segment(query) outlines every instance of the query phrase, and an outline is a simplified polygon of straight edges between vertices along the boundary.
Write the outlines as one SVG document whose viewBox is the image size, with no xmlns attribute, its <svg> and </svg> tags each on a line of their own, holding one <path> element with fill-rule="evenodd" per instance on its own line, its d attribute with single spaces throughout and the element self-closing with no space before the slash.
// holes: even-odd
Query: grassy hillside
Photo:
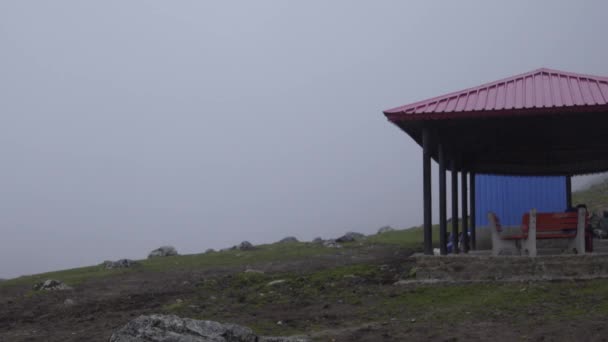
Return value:
<svg viewBox="0 0 608 342">
<path fill-rule="evenodd" d="M 121 270 L 106 270 L 100 265 L 22 277 L 0 283 L 0 341 L 107 341 L 112 332 L 139 315 L 157 313 L 235 323 L 250 326 L 257 334 L 268 335 L 306 334 L 316 341 L 489 340 L 498 341 L 529 340 L 590 340 L 608 334 L 605 318 L 608 313 L 608 280 L 564 282 L 463 284 L 396 286 L 395 281 L 414 278 L 416 271 L 414 261 L 406 256 L 422 248 L 422 229 L 418 227 L 369 236 L 361 241 L 343 244 L 342 248 L 328 248 L 318 244 L 300 242 L 262 245 L 251 251 L 236 250 L 141 260 L 138 267 Z M 64 281 L 75 289 L 67 291 L 32 292 L 32 284 L 48 278 Z"/>
<path fill-rule="evenodd" d="M 0 288 L 23 284 L 31 284 L 47 279 L 58 279 L 70 285 L 76 285 L 86 280 L 102 277 L 116 275 L 127 272 L 150 272 L 183 271 L 194 270 L 209 267 L 226 267 L 258 264 L 263 263 L 304 259 L 310 257 L 318 257 L 339 252 L 351 252 L 375 245 L 382 245 L 405 248 L 414 251 L 421 250 L 422 246 L 423 232 L 420 226 L 408 229 L 400 230 L 369 236 L 364 241 L 344 244 L 342 249 L 327 248 L 322 245 L 304 242 L 281 244 L 277 243 L 257 246 L 255 250 L 248 251 L 230 250 L 208 253 L 183 255 L 167 258 L 158 258 L 139 260 L 140 266 L 130 269 L 106 269 L 101 265 L 91 266 L 25 276 L 0 282 Z M 436 232 L 438 227 L 434 227 Z"/>
<path fill-rule="evenodd" d="M 573 205 L 582 204 L 586 204 L 588 209 L 596 213 L 600 213 L 604 210 L 608 210 L 608 180 L 605 180 L 600 183 L 594 185 L 587 189 L 581 191 L 577 191 L 573 193 Z"/>
</svg>

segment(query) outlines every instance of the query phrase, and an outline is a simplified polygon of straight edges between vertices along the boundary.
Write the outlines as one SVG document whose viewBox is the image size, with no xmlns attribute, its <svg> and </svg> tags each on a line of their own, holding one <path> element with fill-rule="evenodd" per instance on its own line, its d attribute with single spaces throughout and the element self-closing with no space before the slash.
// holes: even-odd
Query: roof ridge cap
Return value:
<svg viewBox="0 0 608 342">
<path fill-rule="evenodd" d="M 464 94 L 468 94 L 472 92 L 493 87 L 501 84 L 517 80 L 523 78 L 543 73 L 553 74 L 557 74 L 569 77 L 584 78 L 590 79 L 603 82 L 608 82 L 608 76 L 601 76 L 580 74 L 542 67 L 530 71 L 511 76 L 488 82 L 475 86 L 455 91 L 450 92 L 437 96 L 417 101 L 404 105 L 399 106 L 383 111 L 386 114 L 405 110 L 410 108 L 414 108 L 422 104 L 427 104 L 435 102 L 439 100 L 452 98 Z"/>
</svg>

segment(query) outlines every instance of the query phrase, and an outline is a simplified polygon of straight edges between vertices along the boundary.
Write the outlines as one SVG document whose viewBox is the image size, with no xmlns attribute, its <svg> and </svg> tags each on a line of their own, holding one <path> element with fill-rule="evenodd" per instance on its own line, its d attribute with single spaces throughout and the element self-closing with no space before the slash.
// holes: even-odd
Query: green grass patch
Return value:
<svg viewBox="0 0 608 342">
<path fill-rule="evenodd" d="M 202 254 L 182 255 L 178 256 L 153 258 L 139 261 L 140 265 L 127 269 L 106 269 L 101 265 L 92 266 L 25 276 L 20 277 L 0 282 L 0 288 L 5 287 L 28 285 L 32 287 L 35 283 L 49 279 L 56 279 L 72 286 L 88 280 L 130 272 L 159 272 L 173 270 L 184 270 L 211 267 L 217 267 L 247 265 L 266 262 L 295 260 L 327 254 L 336 253 L 336 249 L 326 248 L 320 245 L 309 243 L 284 243 L 282 244 L 271 244 L 258 246 L 253 250 L 249 251 L 231 250 Z"/>
<path fill-rule="evenodd" d="M 426 286 L 407 291 L 393 298 L 386 298 L 379 308 L 387 316 L 398 315 L 405 307 L 410 311 L 417 312 L 421 317 L 431 320 L 458 320 L 481 319 L 492 317 L 507 317 L 512 321 L 536 319 L 553 319 L 557 320 L 582 318 L 591 314 L 605 315 L 608 311 L 608 306 L 604 303 L 608 295 L 608 280 L 597 280 L 585 282 L 541 283 L 521 284 L 503 284 L 505 283 L 437 286 Z"/>
<path fill-rule="evenodd" d="M 316 244 L 315 243 L 293 243 L 271 244 L 256 246 L 256 249 L 250 251 L 230 250 L 201 254 L 197 254 L 168 257 L 161 257 L 149 259 L 142 261 L 144 270 L 149 271 L 158 271 L 188 269 L 193 269 L 212 266 L 216 267 L 246 265 L 275 261 L 285 261 L 294 260 L 334 253 L 337 251 Z"/>
<path fill-rule="evenodd" d="M 126 269 L 111 269 L 113 270 L 105 269 L 101 264 L 96 266 L 92 266 L 44 273 L 33 275 L 29 275 L 7 280 L 0 283 L 0 288 L 6 287 L 27 285 L 32 286 L 37 283 L 49 279 L 54 279 L 59 280 L 71 286 L 76 285 L 84 281 L 106 276 L 115 275 L 130 271 Z"/>
<path fill-rule="evenodd" d="M 421 251 L 423 247 L 424 235 L 424 231 L 422 226 L 419 226 L 401 230 L 397 230 L 369 236 L 365 241 L 369 243 L 373 243 L 389 245 L 396 245 L 407 248 L 413 249 L 417 251 Z M 439 247 L 439 225 L 433 225 L 432 229 L 433 247 Z M 451 224 L 448 224 L 446 229 L 448 233 L 452 230 Z M 462 222 L 460 219 L 459 227 L 462 229 Z"/>
</svg>

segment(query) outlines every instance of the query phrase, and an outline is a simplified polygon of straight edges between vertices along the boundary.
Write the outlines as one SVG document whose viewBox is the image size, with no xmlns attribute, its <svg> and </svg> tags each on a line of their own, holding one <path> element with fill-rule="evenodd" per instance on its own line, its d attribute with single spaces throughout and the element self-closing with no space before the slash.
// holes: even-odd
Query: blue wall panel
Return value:
<svg viewBox="0 0 608 342">
<path fill-rule="evenodd" d="M 523 214 L 533 208 L 546 212 L 564 211 L 566 207 L 566 192 L 565 177 L 531 177 L 484 175 L 476 175 L 476 224 L 479 228 L 488 226 L 487 213 L 491 211 L 496 213 L 500 219 L 502 225 L 519 225 Z"/>
</svg>

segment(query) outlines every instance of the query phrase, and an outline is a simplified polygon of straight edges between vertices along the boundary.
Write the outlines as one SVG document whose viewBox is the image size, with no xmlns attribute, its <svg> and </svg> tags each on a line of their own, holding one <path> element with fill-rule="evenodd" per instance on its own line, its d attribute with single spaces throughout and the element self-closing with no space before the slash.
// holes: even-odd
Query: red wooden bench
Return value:
<svg viewBox="0 0 608 342">
<path fill-rule="evenodd" d="M 568 251 L 578 254 L 585 254 L 585 228 L 588 223 L 587 213 L 585 208 L 579 208 L 577 212 L 549 213 L 537 213 L 535 209 L 523 215 L 521 229 L 513 234 L 507 234 L 501 225 L 498 217 L 493 213 L 488 214 L 489 221 L 492 234 L 492 247 L 493 255 L 499 255 L 501 251 L 507 248 L 516 248 L 521 255 L 537 256 L 536 240 L 543 239 L 568 239 Z"/>
</svg>

